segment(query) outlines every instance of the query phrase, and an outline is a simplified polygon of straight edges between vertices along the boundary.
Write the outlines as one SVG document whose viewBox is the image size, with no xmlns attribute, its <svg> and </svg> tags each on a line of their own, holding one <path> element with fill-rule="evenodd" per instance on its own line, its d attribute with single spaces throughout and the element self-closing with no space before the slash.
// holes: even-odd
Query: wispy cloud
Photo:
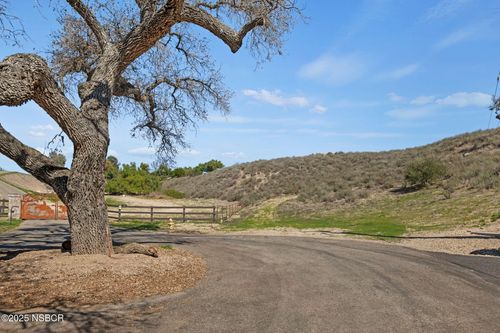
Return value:
<svg viewBox="0 0 500 333">
<path fill-rule="evenodd" d="M 466 6 L 472 0 L 442 0 L 428 10 L 425 16 L 426 20 L 437 20 L 449 17 L 453 15 Z"/>
<path fill-rule="evenodd" d="M 309 102 L 307 98 L 302 96 L 294 96 L 284 97 L 280 90 L 271 91 L 263 89 L 259 90 L 246 89 L 243 90 L 243 94 L 252 98 L 256 100 L 278 106 L 295 106 L 304 107 L 309 105 Z"/>
<path fill-rule="evenodd" d="M 495 30 L 495 26 L 496 20 L 490 19 L 486 20 L 463 27 L 451 33 L 440 40 L 435 44 L 435 49 L 443 49 L 462 43 L 481 39 L 485 38 L 489 38 Z"/>
<path fill-rule="evenodd" d="M 436 109 L 436 108 L 432 106 L 427 106 L 429 107 L 409 108 L 405 108 L 395 109 L 388 112 L 386 114 L 391 117 L 396 119 L 403 120 L 413 120 L 423 118 L 433 113 Z"/>
<path fill-rule="evenodd" d="M 324 106 L 319 104 L 316 104 L 311 110 L 313 113 L 322 114 L 326 112 L 327 110 L 328 109 Z"/>
<path fill-rule="evenodd" d="M 491 95 L 479 92 L 474 92 L 470 93 L 464 92 L 458 92 L 441 99 L 436 100 L 437 104 L 450 106 L 461 107 L 488 107 L 491 103 Z"/>
<path fill-rule="evenodd" d="M 50 124 L 42 125 L 44 124 L 41 124 L 37 125 L 30 126 L 30 130 L 28 131 L 28 135 L 39 138 L 48 136 L 50 132 L 53 132 L 58 130 L 58 128 Z"/>
<path fill-rule="evenodd" d="M 335 56 L 330 54 L 326 54 L 321 56 L 309 63 L 304 65 L 299 71 L 299 76 L 306 79 L 314 79 L 337 85 L 344 85 L 355 81 L 362 77 L 366 70 L 366 65 L 361 57 L 355 54 L 340 56 Z"/>
<path fill-rule="evenodd" d="M 404 97 L 399 95 L 394 92 L 391 92 L 387 94 L 387 95 L 390 101 L 392 102 L 399 103 L 397 102 L 402 102 L 406 99 Z"/>
<path fill-rule="evenodd" d="M 156 149 L 153 147 L 136 147 L 138 148 L 133 148 L 128 150 L 127 152 L 130 154 L 140 156 L 150 156 L 156 154 Z"/>
<path fill-rule="evenodd" d="M 419 96 L 410 101 L 408 107 L 405 107 L 392 110 L 386 113 L 386 115 L 399 120 L 411 120 L 423 118 L 431 115 L 443 108 L 450 107 L 458 108 L 469 107 L 486 107 L 490 105 L 491 101 L 491 95 L 479 92 L 459 92 L 441 98 L 437 98 L 433 96 Z"/>
<path fill-rule="evenodd" d="M 418 96 L 410 101 L 410 104 L 415 105 L 425 105 L 434 103 L 435 99 L 435 97 L 433 96 Z"/>
<path fill-rule="evenodd" d="M 410 75 L 414 73 L 414 72 L 418 70 L 419 66 L 418 64 L 410 64 L 405 66 L 393 69 L 389 71 L 382 73 L 377 76 L 377 79 L 382 80 L 397 80 Z"/>
</svg>

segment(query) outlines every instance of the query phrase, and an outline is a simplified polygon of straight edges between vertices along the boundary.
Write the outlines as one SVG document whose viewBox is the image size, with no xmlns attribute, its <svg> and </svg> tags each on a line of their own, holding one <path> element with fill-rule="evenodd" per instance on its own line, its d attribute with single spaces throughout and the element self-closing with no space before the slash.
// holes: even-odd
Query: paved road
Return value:
<svg viewBox="0 0 500 333">
<path fill-rule="evenodd" d="M 424 252 L 401 247 L 361 241 L 284 237 L 170 235 L 165 233 L 137 232 L 114 230 L 114 239 L 120 241 L 135 241 L 153 243 L 172 243 L 200 254 L 206 258 L 209 268 L 209 276 L 194 288 L 179 294 L 146 301 L 134 313 L 153 307 L 155 313 L 136 319 L 121 308 L 106 308 L 81 311 L 72 317 L 76 322 L 74 330 L 93 332 L 103 330 L 120 332 L 131 331 L 166 332 L 500 332 L 500 258 L 457 256 Z M 14 233 L 0 235 L 0 251 L 50 247 L 58 247 L 66 232 L 66 227 L 60 223 L 45 223 L 43 227 L 30 222 Z M 127 324 L 127 330 L 116 326 Z"/>
</svg>

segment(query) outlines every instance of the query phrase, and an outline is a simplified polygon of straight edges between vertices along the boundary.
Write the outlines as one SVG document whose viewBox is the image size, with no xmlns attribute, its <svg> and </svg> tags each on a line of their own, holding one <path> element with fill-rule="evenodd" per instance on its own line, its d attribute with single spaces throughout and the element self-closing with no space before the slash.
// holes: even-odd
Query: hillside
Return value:
<svg viewBox="0 0 500 333">
<path fill-rule="evenodd" d="M 23 194 L 27 192 L 46 193 L 51 193 L 53 192 L 49 186 L 39 181 L 31 175 L 22 173 L 14 172 L 0 172 L 0 198 L 7 198 L 8 194 Z"/>
<path fill-rule="evenodd" d="M 445 186 L 450 192 L 461 191 L 497 191 L 500 187 L 500 129 L 479 131 L 445 139 L 422 147 L 372 153 L 338 153 L 316 154 L 303 157 L 290 157 L 258 161 L 236 165 L 198 176 L 169 179 L 162 186 L 163 190 L 172 189 L 185 193 L 188 198 L 215 198 L 232 201 L 238 201 L 245 206 L 258 204 L 269 199 L 286 196 L 292 197 L 295 206 L 308 207 L 326 206 L 333 207 L 391 193 L 402 187 L 404 183 L 404 172 L 409 164 L 420 158 L 432 158 L 446 165 L 448 175 Z"/>
</svg>

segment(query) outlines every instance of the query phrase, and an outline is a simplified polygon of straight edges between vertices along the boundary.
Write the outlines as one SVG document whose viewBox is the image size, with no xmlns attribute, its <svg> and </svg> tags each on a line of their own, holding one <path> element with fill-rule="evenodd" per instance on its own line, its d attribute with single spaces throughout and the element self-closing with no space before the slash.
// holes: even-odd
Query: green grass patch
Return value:
<svg viewBox="0 0 500 333">
<path fill-rule="evenodd" d="M 153 230 L 153 231 L 161 229 L 161 228 L 163 224 L 162 222 L 153 222 L 133 221 L 127 221 L 123 222 L 111 222 L 111 225 L 115 227 L 127 229 L 140 230 Z"/>
<path fill-rule="evenodd" d="M 16 228 L 21 224 L 22 220 L 16 219 L 11 220 L 13 221 L 5 220 L 0 220 L 0 233 L 6 232 Z"/>
<path fill-rule="evenodd" d="M 317 217 L 282 217 L 273 219 L 252 217 L 235 222 L 227 227 L 230 230 L 260 229 L 286 227 L 289 228 L 306 229 L 338 228 L 344 230 L 349 233 L 378 238 L 402 236 L 406 231 L 406 226 L 394 218 L 388 217 L 382 214 L 370 214 L 366 215 L 349 216 L 332 215 Z"/>
<path fill-rule="evenodd" d="M 181 192 L 174 189 L 167 189 L 161 192 L 163 193 L 163 194 L 171 198 L 178 199 L 180 199 L 185 198 L 185 194 Z"/>
<path fill-rule="evenodd" d="M 172 250 L 175 248 L 171 245 L 160 245 L 159 247 L 165 250 Z"/>
<path fill-rule="evenodd" d="M 124 202 L 115 198 L 110 197 L 106 197 L 105 200 L 106 203 L 108 207 L 116 207 L 120 206 L 125 207 L 128 205 Z"/>
<path fill-rule="evenodd" d="M 493 213 L 490 220 L 492 221 L 490 222 L 494 222 L 500 219 L 500 210 L 499 212 Z"/>
</svg>

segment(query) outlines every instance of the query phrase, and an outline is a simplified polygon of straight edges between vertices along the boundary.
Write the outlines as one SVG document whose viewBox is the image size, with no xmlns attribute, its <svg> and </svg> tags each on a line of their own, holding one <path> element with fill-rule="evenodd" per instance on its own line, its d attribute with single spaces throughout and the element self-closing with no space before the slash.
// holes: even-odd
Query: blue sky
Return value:
<svg viewBox="0 0 500 333">
<path fill-rule="evenodd" d="M 496 76 L 500 68 L 499 26 L 500 3 L 496 0 L 444 0 L 438 1 L 404 0 L 330 1 L 304 1 L 307 23 L 299 23 L 287 38 L 285 54 L 256 69 L 256 62 L 245 49 L 234 55 L 218 40 L 211 41 L 212 54 L 221 66 L 227 86 L 235 92 L 231 114 L 226 117 L 216 112 L 210 112 L 209 121 L 199 123 L 197 128 L 190 130 L 187 136 L 191 148 L 181 151 L 177 158 L 177 166 L 194 165 L 214 158 L 221 160 L 227 165 L 254 160 L 335 151 L 375 151 L 404 148 L 426 144 L 452 135 L 499 126 L 499 122 L 493 119 L 489 125 L 490 113 L 488 108 L 495 85 Z M 58 132 L 56 124 L 32 102 L 18 108 L 0 107 L 0 121 L 4 127 L 24 142 L 43 151 L 47 143 Z M 49 36 L 58 26 L 50 8 L 34 8 L 31 0 L 10 1 L 10 12 L 21 18 L 30 37 L 21 48 L 1 47 L 0 58 L 19 52 L 35 52 L 44 56 L 50 44 Z M 122 118 L 111 122 L 111 139 L 110 152 L 122 162 L 151 162 L 155 160 L 154 151 L 145 140 L 130 138 L 131 119 Z M 0 167 L 11 170 L 20 170 L 15 163 L 0 155 Z M 71 145 L 62 148 L 71 161 Z"/>
</svg>

